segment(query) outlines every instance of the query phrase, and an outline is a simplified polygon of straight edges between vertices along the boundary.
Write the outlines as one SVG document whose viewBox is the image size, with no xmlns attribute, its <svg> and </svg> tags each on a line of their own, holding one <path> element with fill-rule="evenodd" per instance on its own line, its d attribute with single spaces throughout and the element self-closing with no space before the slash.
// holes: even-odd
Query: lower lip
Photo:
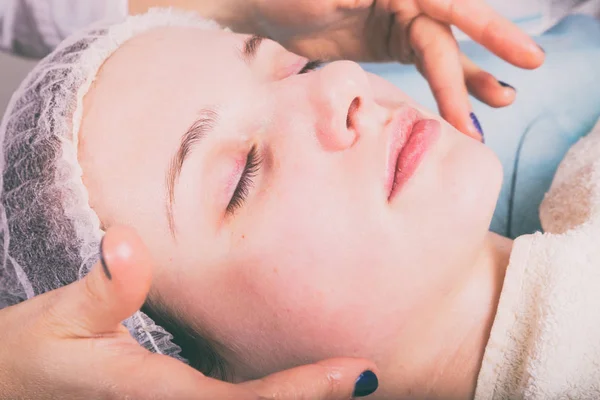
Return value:
<svg viewBox="0 0 600 400">
<path fill-rule="evenodd" d="M 391 191 L 389 197 L 390 202 L 399 193 L 406 182 L 411 178 L 423 159 L 425 154 L 441 133 L 441 125 L 438 120 L 427 119 L 420 120 L 413 125 L 409 139 L 401 151 L 397 161 L 395 176 Z"/>
</svg>

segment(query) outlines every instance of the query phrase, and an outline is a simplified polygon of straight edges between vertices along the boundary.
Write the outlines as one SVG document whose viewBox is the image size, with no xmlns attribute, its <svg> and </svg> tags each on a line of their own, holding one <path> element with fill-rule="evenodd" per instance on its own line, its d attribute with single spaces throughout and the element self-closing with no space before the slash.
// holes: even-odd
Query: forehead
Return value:
<svg viewBox="0 0 600 400">
<path fill-rule="evenodd" d="M 90 167 L 85 171 L 97 184 L 97 192 L 110 192 L 115 204 L 123 201 L 111 187 L 142 188 L 146 190 L 128 190 L 127 200 L 140 206 L 161 210 L 161 199 L 156 198 L 157 204 L 149 204 L 147 193 L 160 193 L 166 169 L 180 142 L 182 134 L 193 124 L 202 109 L 226 102 L 239 86 L 251 82 L 248 67 L 241 58 L 240 53 L 245 37 L 222 31 L 210 31 L 198 29 L 167 27 L 153 30 L 133 38 L 116 51 L 103 65 L 84 100 L 82 129 L 80 133 L 80 157 L 87 157 L 87 162 L 98 164 L 96 169 Z"/>
<path fill-rule="evenodd" d="M 165 27 L 153 30 L 138 36 L 126 43 L 111 58 L 114 62 L 128 65 L 131 74 L 128 78 L 130 82 L 150 88 L 154 87 L 164 93 L 175 92 L 182 94 L 185 88 L 189 92 L 202 93 L 207 99 L 228 89 L 228 83 L 233 82 L 247 69 L 241 57 L 241 49 L 243 48 L 244 36 L 220 30 L 206 30 L 195 28 Z"/>
<path fill-rule="evenodd" d="M 245 37 L 224 31 L 191 28 L 166 27 L 153 30 L 135 37 L 126 43 L 108 59 L 101 69 L 87 98 L 86 117 L 92 118 L 96 113 L 103 124 L 112 124 L 110 132 L 127 130 L 127 135 L 119 135 L 119 142 L 130 140 L 138 142 L 137 133 L 145 135 L 152 133 L 154 140 L 179 138 L 191 125 L 202 109 L 225 103 L 239 87 L 251 83 L 248 68 L 240 56 Z"/>
</svg>

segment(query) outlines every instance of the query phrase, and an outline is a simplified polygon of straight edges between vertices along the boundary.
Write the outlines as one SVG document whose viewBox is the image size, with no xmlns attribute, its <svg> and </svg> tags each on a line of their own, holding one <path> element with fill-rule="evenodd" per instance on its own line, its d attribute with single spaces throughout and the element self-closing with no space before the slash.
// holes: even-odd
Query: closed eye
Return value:
<svg viewBox="0 0 600 400">
<path fill-rule="evenodd" d="M 239 181 L 228 205 L 226 209 L 227 214 L 233 215 L 236 210 L 243 206 L 249 193 L 250 188 L 253 186 L 253 179 L 259 171 L 262 163 L 262 158 L 260 157 L 256 144 L 251 149 L 247 156 L 245 166 Z"/>
<path fill-rule="evenodd" d="M 323 64 L 323 61 L 317 60 L 313 60 L 307 62 L 304 67 L 300 70 L 298 74 L 304 74 L 317 69 Z"/>
</svg>

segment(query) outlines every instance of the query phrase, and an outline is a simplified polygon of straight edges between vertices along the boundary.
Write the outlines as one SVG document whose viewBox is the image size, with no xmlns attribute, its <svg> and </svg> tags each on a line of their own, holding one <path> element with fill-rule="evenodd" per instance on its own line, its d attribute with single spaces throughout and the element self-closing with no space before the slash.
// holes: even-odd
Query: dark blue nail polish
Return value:
<svg viewBox="0 0 600 400">
<path fill-rule="evenodd" d="M 516 89 L 511 85 L 505 82 L 498 80 L 498 83 L 503 87 L 510 88 L 516 91 Z"/>
<path fill-rule="evenodd" d="M 475 127 L 481 135 L 482 137 L 482 142 L 485 142 L 484 135 L 481 125 L 478 119 L 474 113 L 472 112 L 471 111 L 470 116 L 472 122 Z"/>
<path fill-rule="evenodd" d="M 353 397 L 364 397 L 369 395 L 373 393 L 377 390 L 378 386 L 378 379 L 375 373 L 369 370 L 367 370 L 360 375 L 356 381 L 355 386 Z"/>
<path fill-rule="evenodd" d="M 105 274 L 109 280 L 112 280 L 112 276 L 106 262 L 104 257 L 103 246 L 104 236 L 103 236 L 100 243 L 100 260 L 103 270 Z"/>
</svg>

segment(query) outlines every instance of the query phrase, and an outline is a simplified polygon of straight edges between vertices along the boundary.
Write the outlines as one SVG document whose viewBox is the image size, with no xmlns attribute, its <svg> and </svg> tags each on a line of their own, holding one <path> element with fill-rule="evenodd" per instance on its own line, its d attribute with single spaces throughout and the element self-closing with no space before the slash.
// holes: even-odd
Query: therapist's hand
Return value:
<svg viewBox="0 0 600 400">
<path fill-rule="evenodd" d="M 514 89 L 502 85 L 496 78 L 480 69 L 460 52 L 449 26 L 454 25 L 501 58 L 519 67 L 530 69 L 540 66 L 544 59 L 544 53 L 531 38 L 510 22 L 499 15 L 482 0 L 263 0 L 255 0 L 257 28 L 261 33 L 279 41 L 292 51 L 313 59 L 351 59 L 359 61 L 398 61 L 404 63 L 414 63 L 428 81 L 438 104 L 441 115 L 459 130 L 478 139 L 479 134 L 470 117 L 471 109 L 468 92 L 483 102 L 494 107 L 506 106 L 513 102 L 516 94 Z"/>
<path fill-rule="evenodd" d="M 172 6 L 196 11 L 205 17 L 214 19 L 236 31 L 263 35 L 278 41 L 295 53 L 314 59 L 326 60 L 347 59 L 358 61 L 397 61 L 403 63 L 414 63 L 429 83 L 442 116 L 459 130 L 477 139 L 482 138 L 471 116 L 471 106 L 468 93 L 490 106 L 501 107 L 511 104 L 516 97 L 516 91 L 481 69 L 460 52 L 450 27 L 455 25 L 501 58 L 521 68 L 533 69 L 541 65 L 544 59 L 543 50 L 529 37 L 517 27 L 494 11 L 484 0 L 236 0 L 129 0 L 130 13 L 141 13 L 155 6 Z"/>
<path fill-rule="evenodd" d="M 150 287 L 151 277 L 151 262 L 147 250 L 134 232 L 124 228 L 114 228 L 105 235 L 103 252 L 108 270 L 99 264 L 82 280 L 60 289 L 47 293 L 0 311 L 0 399 L 89 399 L 93 398 L 114 399 L 279 399 L 349 399 L 354 392 L 357 379 L 365 371 L 374 370 L 374 365 L 364 360 L 350 359 L 335 359 L 279 373 L 260 380 L 234 385 L 208 378 L 186 365 L 169 357 L 151 353 L 140 347 L 120 323 L 142 305 Z M 374 379 L 362 379 L 362 395 L 374 388 Z"/>
</svg>

